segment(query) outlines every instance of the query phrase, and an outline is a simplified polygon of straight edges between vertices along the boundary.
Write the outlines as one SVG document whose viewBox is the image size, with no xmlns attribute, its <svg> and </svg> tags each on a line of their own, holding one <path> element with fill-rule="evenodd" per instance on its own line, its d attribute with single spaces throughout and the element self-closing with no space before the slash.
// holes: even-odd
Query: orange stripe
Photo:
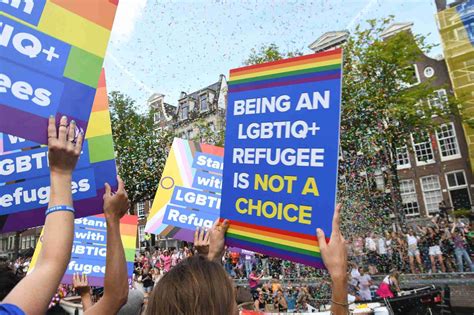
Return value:
<svg viewBox="0 0 474 315">
<path fill-rule="evenodd" d="M 259 69 L 270 66 L 276 65 L 280 65 L 280 67 L 285 67 L 286 63 L 303 60 L 313 59 L 331 55 L 332 56 L 336 56 L 340 57 L 341 53 L 342 53 L 342 49 L 338 48 L 338 49 L 333 50 L 315 54 L 306 55 L 298 57 L 288 59 L 284 59 L 266 63 L 262 64 L 252 65 L 235 69 L 231 69 L 229 73 L 234 74 L 240 73 L 239 74 L 243 71 L 247 71 L 253 69 Z M 260 69 L 256 71 L 261 71 Z"/>
<path fill-rule="evenodd" d="M 106 88 L 100 88 L 96 90 L 95 98 L 93 104 L 92 112 L 96 112 L 101 111 L 108 110 L 109 106 L 108 101 L 107 91 Z"/>
<path fill-rule="evenodd" d="M 74 0 L 49 0 L 65 9 L 108 29 L 111 30 L 113 23 L 117 6 L 108 0 L 80 0 L 82 1 Z"/>
<path fill-rule="evenodd" d="M 274 233 L 287 236 L 291 236 L 304 239 L 312 240 L 314 236 L 315 235 L 311 235 L 295 232 L 289 231 L 273 228 L 267 227 L 269 226 L 264 226 L 247 223 L 237 221 L 233 220 L 229 220 L 230 226 L 248 227 L 254 230 L 273 232 Z M 220 220 L 221 222 L 225 219 L 221 218 Z"/>
<path fill-rule="evenodd" d="M 328 56 L 324 56 L 317 58 L 302 60 L 293 61 L 288 63 L 283 66 L 284 65 L 272 65 L 265 67 L 260 68 L 258 69 L 254 69 L 246 70 L 238 72 L 238 76 L 246 74 L 262 72 L 264 71 L 276 69 L 283 69 L 287 67 L 290 67 L 300 65 L 309 64 L 323 61 L 340 59 L 340 56 L 336 56 L 330 55 Z M 237 74 L 233 73 L 234 77 Z"/>
<path fill-rule="evenodd" d="M 120 234 L 123 236 L 135 236 L 137 232 L 137 227 L 136 225 L 126 224 L 120 224 Z"/>
<path fill-rule="evenodd" d="M 283 239 L 294 242 L 303 243 L 310 245 L 319 246 L 317 239 L 315 234 L 314 239 L 315 240 L 311 240 L 284 235 L 270 232 L 259 229 L 259 230 L 238 226 L 233 226 L 230 228 L 230 232 L 234 234 L 238 234 L 238 231 L 242 231 L 251 233 L 264 235 L 276 239 L 273 241 L 277 244 L 279 239 Z"/>
</svg>

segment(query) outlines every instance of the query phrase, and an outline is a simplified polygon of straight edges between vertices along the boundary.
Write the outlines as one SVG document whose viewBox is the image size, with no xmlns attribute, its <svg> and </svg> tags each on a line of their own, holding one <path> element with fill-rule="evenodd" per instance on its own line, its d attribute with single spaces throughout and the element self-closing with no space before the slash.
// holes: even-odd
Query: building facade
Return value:
<svg viewBox="0 0 474 315">
<path fill-rule="evenodd" d="M 439 129 L 433 134 L 427 134 L 425 139 L 416 139 L 411 135 L 407 135 L 410 144 L 397 150 L 397 165 L 402 203 L 407 219 L 412 219 L 431 216 L 439 211 L 439 203 L 444 200 L 447 206 L 455 210 L 470 210 L 472 206 L 472 199 L 474 186 L 467 140 L 464 133 L 461 117 L 453 115 L 449 122 L 441 124 Z M 453 94 L 447 66 L 444 59 L 433 59 L 426 55 L 420 49 L 420 58 L 414 65 L 415 85 L 429 80 L 435 92 L 432 98 L 427 100 L 431 106 L 441 107 L 446 102 L 447 96 Z M 344 44 L 348 36 L 346 31 L 330 32 L 324 34 L 309 46 L 315 52 L 333 49 Z M 412 23 L 393 23 L 381 34 L 384 39 L 402 31 L 411 32 Z M 375 181 L 379 190 L 385 191 L 383 176 L 375 174 Z M 434 121 L 439 118 L 433 116 Z"/>
<path fill-rule="evenodd" d="M 446 0 L 436 0 L 437 12 L 436 17 L 445 57 L 454 93 L 458 99 L 462 100 L 463 106 L 462 113 L 464 117 L 474 123 L 474 1 L 470 0 L 458 1 L 453 1 L 448 5 Z M 474 128 L 464 123 L 463 127 L 468 147 L 471 166 L 474 165 Z"/>
<path fill-rule="evenodd" d="M 16 232 L 0 234 L 0 258 L 11 260 L 16 259 L 17 255 L 24 256 L 31 256 L 33 253 L 40 236 L 43 227 L 34 227 L 21 232 Z"/>
</svg>

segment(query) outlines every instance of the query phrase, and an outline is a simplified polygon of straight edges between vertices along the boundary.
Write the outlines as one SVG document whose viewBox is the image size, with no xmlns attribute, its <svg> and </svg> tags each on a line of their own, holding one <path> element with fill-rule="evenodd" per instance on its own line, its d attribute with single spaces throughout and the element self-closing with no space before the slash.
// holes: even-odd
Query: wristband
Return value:
<svg viewBox="0 0 474 315">
<path fill-rule="evenodd" d="M 46 216 L 51 213 L 59 211 L 68 211 L 73 213 L 74 215 L 75 211 L 74 208 L 70 206 L 64 205 L 57 205 L 59 206 L 54 206 L 47 209 L 45 213 L 45 217 Z"/>
<path fill-rule="evenodd" d="M 347 307 L 349 306 L 349 303 L 340 303 L 333 300 L 331 300 L 332 303 L 340 306 Z"/>
</svg>

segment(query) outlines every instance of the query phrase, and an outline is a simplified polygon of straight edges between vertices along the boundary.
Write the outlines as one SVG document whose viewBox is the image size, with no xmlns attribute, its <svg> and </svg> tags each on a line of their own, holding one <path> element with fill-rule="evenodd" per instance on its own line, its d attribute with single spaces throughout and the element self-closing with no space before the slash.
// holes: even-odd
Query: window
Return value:
<svg viewBox="0 0 474 315">
<path fill-rule="evenodd" d="M 404 85 L 402 86 L 409 87 L 416 85 L 420 83 L 420 77 L 419 79 L 418 69 L 416 64 L 415 64 L 411 67 L 407 67 L 406 69 L 407 71 L 406 76 L 407 74 L 407 79 L 406 83 L 402 84 Z"/>
<path fill-rule="evenodd" d="M 201 112 L 204 112 L 208 110 L 208 105 L 207 98 L 206 94 L 202 94 L 201 96 L 200 94 L 200 108 Z"/>
<path fill-rule="evenodd" d="M 436 133 L 437 138 L 440 150 L 441 158 L 442 161 L 453 159 L 461 157 L 460 151 L 453 123 L 448 123 L 450 124 L 445 124 L 440 126 Z"/>
<path fill-rule="evenodd" d="M 189 105 L 186 103 L 181 105 L 181 114 L 180 116 L 181 120 L 184 120 L 188 119 Z"/>
<path fill-rule="evenodd" d="M 426 209 L 428 213 L 433 213 L 438 212 L 439 208 L 439 204 L 443 199 L 438 175 L 432 175 L 430 176 L 422 177 L 420 180 L 421 182 L 424 199 Z"/>
<path fill-rule="evenodd" d="M 468 39 L 468 35 L 466 30 L 464 26 L 463 26 L 456 29 L 455 30 L 457 40 L 466 40 Z"/>
<path fill-rule="evenodd" d="M 448 99 L 447 98 L 447 94 L 445 89 L 442 89 L 434 91 L 434 96 L 432 97 L 428 100 L 430 107 L 439 109 L 443 109 Z"/>
<path fill-rule="evenodd" d="M 416 165 L 423 165 L 433 163 L 435 162 L 434 157 L 433 148 L 432 150 L 431 140 L 428 134 L 424 133 L 424 134 L 417 136 L 416 138 L 412 135 L 413 146 L 416 158 Z"/>
<path fill-rule="evenodd" d="M 471 200 L 467 182 L 466 180 L 465 173 L 462 169 L 461 170 L 448 173 L 446 175 L 447 184 L 452 205 L 453 205 L 454 210 L 461 209 L 471 209 Z"/>
<path fill-rule="evenodd" d="M 138 232 L 139 244 L 141 244 L 144 240 L 145 229 L 145 225 L 139 225 L 138 228 Z"/>
<path fill-rule="evenodd" d="M 397 168 L 400 169 L 408 168 L 411 166 L 410 164 L 408 148 L 406 145 L 402 147 L 396 149 L 397 161 Z"/>
<path fill-rule="evenodd" d="M 137 214 L 139 218 L 144 218 L 145 216 L 145 203 L 143 202 L 139 202 L 137 205 Z"/>
<path fill-rule="evenodd" d="M 377 190 L 384 191 L 385 187 L 385 178 L 384 180 L 383 175 L 380 171 L 380 174 L 376 174 L 375 177 L 375 187 Z"/>
<path fill-rule="evenodd" d="M 419 208 L 417 196 L 415 187 L 414 180 L 400 180 L 400 190 L 402 201 L 402 205 L 406 215 L 409 216 L 415 216 L 419 215 Z"/>
<path fill-rule="evenodd" d="M 424 70 L 424 74 L 426 78 L 431 78 L 434 74 L 434 70 L 433 68 L 428 66 L 428 68 L 427 66 Z"/>
</svg>

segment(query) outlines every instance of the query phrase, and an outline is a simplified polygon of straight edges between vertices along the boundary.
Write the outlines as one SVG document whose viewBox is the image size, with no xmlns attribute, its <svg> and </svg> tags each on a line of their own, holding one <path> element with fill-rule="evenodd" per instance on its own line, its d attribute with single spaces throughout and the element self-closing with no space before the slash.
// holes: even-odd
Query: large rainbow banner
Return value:
<svg viewBox="0 0 474 315">
<path fill-rule="evenodd" d="M 338 49 L 331 51 L 230 70 L 225 146 L 221 217 L 231 221 L 227 237 L 228 245 L 247 249 L 316 267 L 323 267 L 315 228 L 322 228 L 329 236 L 336 198 L 340 117 L 341 82 L 342 76 L 342 51 Z"/>
<path fill-rule="evenodd" d="M 82 274 L 83 273 L 88 275 L 88 282 L 90 286 L 96 286 L 103 287 L 106 267 L 106 241 L 107 237 L 106 222 L 104 215 L 97 215 L 75 219 L 74 230 L 74 237 L 71 258 L 66 271 L 61 281 L 64 284 L 72 284 L 72 280 L 74 273 Z M 122 242 L 124 248 L 127 265 L 127 273 L 130 279 L 132 277 L 135 254 L 137 230 L 137 216 L 125 215 L 120 221 L 120 231 Z M 29 267 L 28 273 L 33 271 L 42 248 L 42 231 L 40 239 L 37 245 Z"/>
<path fill-rule="evenodd" d="M 50 184 L 48 163 L 47 159 L 48 147 L 7 134 L 0 134 L 0 233 L 19 230 L 44 224 L 44 215 L 49 199 Z M 86 133 L 82 152 L 73 175 L 72 190 L 76 217 L 80 217 L 97 214 L 102 212 L 104 185 L 106 181 L 116 188 L 116 168 L 107 93 L 104 73 L 102 71 L 89 120 L 89 127 Z"/>
<path fill-rule="evenodd" d="M 118 0 L 88 0 L 82 1 L 60 0 L 31 0 L 27 1 L 13 0 L 0 1 L 0 132 L 16 136 L 42 144 L 47 144 L 47 134 L 46 129 L 49 116 L 54 115 L 58 120 L 63 114 L 75 120 L 80 131 L 86 130 L 108 43 L 117 7 Z"/>
<path fill-rule="evenodd" d="M 210 228 L 215 220 L 219 218 L 220 212 L 223 162 L 223 148 L 205 144 L 201 144 L 181 139 L 175 137 L 170 151 L 148 219 L 145 231 L 151 233 L 182 240 L 192 242 L 197 227 L 205 227 Z"/>
</svg>

